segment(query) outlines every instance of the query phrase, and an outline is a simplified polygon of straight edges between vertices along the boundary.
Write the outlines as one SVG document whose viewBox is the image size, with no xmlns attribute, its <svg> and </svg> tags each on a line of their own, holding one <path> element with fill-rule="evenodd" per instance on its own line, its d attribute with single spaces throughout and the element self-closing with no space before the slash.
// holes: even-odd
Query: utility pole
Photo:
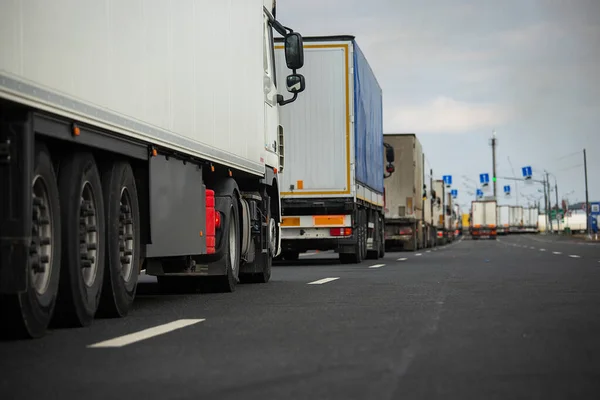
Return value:
<svg viewBox="0 0 600 400">
<path fill-rule="evenodd" d="M 496 143 L 497 145 L 496 133 L 494 129 L 493 134 L 491 141 L 492 150 L 493 166 L 493 195 L 495 200 L 497 200 L 497 189 L 496 168 Z"/>
<path fill-rule="evenodd" d="M 547 206 L 551 211 L 552 205 L 551 207 L 551 202 L 550 191 L 551 193 L 549 178 L 549 174 L 550 173 L 546 172 L 545 177 L 545 184 L 547 188 L 548 197 L 547 202 Z M 551 216 L 550 218 L 550 225 L 551 233 L 553 233 L 553 224 Z"/>
<path fill-rule="evenodd" d="M 551 220 L 548 207 L 548 195 L 546 182 L 544 179 L 543 189 L 544 187 L 544 204 L 546 220 L 546 228 L 547 232 L 551 233 L 552 232 L 551 225 Z"/>
<path fill-rule="evenodd" d="M 421 206 L 422 213 L 421 222 L 420 227 L 421 225 L 420 231 L 422 231 L 422 237 L 423 243 L 424 245 L 427 239 L 425 236 L 425 232 L 423 231 L 425 226 L 425 196 L 427 195 L 426 191 L 427 192 L 425 180 L 425 155 L 423 152 L 422 159 L 422 181 L 424 194 L 422 197 L 422 208 Z"/>
<path fill-rule="evenodd" d="M 560 225 L 561 219 L 559 219 L 559 208 L 560 210 L 559 204 L 559 200 L 557 183 L 556 176 L 554 176 L 555 182 L 554 188 L 555 188 L 556 207 L 557 223 L 557 234 L 560 234 L 559 229 L 560 231 Z M 566 210 L 563 210 L 563 216 L 565 211 Z"/>
<path fill-rule="evenodd" d="M 591 237 L 591 233 L 590 231 L 591 227 L 589 221 L 590 217 L 589 212 L 589 202 L 588 183 L 587 166 L 586 149 L 584 149 L 583 152 L 584 162 L 585 184 L 585 196 L 586 218 L 586 230 L 589 236 Z"/>
</svg>

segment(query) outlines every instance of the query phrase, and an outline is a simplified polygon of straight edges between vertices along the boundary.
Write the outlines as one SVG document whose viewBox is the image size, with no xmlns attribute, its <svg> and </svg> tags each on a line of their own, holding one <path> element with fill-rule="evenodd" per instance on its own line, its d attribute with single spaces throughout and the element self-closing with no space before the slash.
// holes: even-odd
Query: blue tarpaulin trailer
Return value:
<svg viewBox="0 0 600 400">
<path fill-rule="evenodd" d="M 280 123 L 283 131 L 284 155 L 282 178 L 282 206 L 284 217 L 282 223 L 282 249 L 284 258 L 295 259 L 301 252 L 314 249 L 339 251 L 341 261 L 359 262 L 368 255 L 375 259 L 383 255 L 383 219 L 384 159 L 382 90 L 371 67 L 353 36 L 304 37 L 305 61 L 302 73 L 310 83 L 296 102 L 282 109 Z M 275 51 L 276 62 L 285 64 L 283 48 L 280 44 Z M 276 77 L 279 82 L 284 82 L 288 71 L 280 67 Z M 285 86 L 280 84 L 279 91 L 285 95 Z"/>
</svg>

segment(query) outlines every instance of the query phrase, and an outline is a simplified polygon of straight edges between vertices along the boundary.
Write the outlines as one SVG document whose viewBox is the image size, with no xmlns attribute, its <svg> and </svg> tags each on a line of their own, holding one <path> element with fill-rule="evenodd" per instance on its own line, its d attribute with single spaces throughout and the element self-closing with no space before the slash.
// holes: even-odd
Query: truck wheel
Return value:
<svg viewBox="0 0 600 400">
<path fill-rule="evenodd" d="M 365 211 L 361 209 L 357 213 L 358 220 L 357 221 L 357 242 L 354 247 L 355 251 L 354 253 L 340 253 L 339 257 L 341 264 L 349 264 L 353 263 L 357 264 L 362 262 L 365 258 L 366 254 L 366 217 Z"/>
<path fill-rule="evenodd" d="M 62 230 L 62 267 L 56 313 L 57 322 L 73 326 L 90 326 L 99 305 L 105 265 L 105 216 L 101 180 L 94 158 L 90 153 L 76 152 L 63 159 L 59 176 L 60 201 L 63 219 Z"/>
<path fill-rule="evenodd" d="M 138 197 L 134 174 L 128 162 L 112 162 L 105 165 L 102 171 L 102 184 L 104 195 L 104 202 L 106 209 L 106 264 L 99 312 L 104 316 L 111 317 L 122 317 L 126 316 L 134 300 L 137 285 L 140 266 L 140 222 Z"/>
<path fill-rule="evenodd" d="M 59 196 L 56 178 L 48 150 L 44 145 L 37 145 L 32 183 L 32 199 L 33 205 L 30 256 L 27 266 L 29 277 L 29 282 L 26 292 L 15 295 L 2 296 L 0 312 L 2 320 L 6 323 L 2 336 L 13 338 L 38 338 L 44 335 L 50 322 L 56 303 L 61 263 L 61 226 Z"/>
<path fill-rule="evenodd" d="M 227 233 L 221 238 L 224 242 L 224 257 L 215 263 L 221 265 L 226 272 L 224 276 L 215 277 L 218 283 L 216 289 L 221 292 L 234 292 L 239 279 L 240 251 L 241 247 L 240 232 L 240 220 L 237 196 L 232 194 L 228 208 L 223 220 L 227 225 Z"/>
<path fill-rule="evenodd" d="M 240 273 L 240 282 L 247 283 L 266 283 L 270 280 L 273 260 L 273 254 L 275 253 L 278 239 L 277 234 L 277 224 L 275 219 L 271 218 L 269 214 L 268 235 L 268 252 L 263 254 L 260 242 L 255 248 L 256 253 L 255 258 L 252 264 L 256 265 L 249 268 L 256 267 L 260 272 L 248 273 Z"/>
</svg>

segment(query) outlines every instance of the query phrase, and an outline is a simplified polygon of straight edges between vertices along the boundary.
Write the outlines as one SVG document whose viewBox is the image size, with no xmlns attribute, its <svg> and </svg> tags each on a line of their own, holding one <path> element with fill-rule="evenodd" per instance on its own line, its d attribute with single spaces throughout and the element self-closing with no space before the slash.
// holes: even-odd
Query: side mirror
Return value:
<svg viewBox="0 0 600 400">
<path fill-rule="evenodd" d="M 393 147 L 389 146 L 386 146 L 386 161 L 389 163 L 393 163 L 395 159 L 395 153 Z"/>
<path fill-rule="evenodd" d="M 285 36 L 285 55 L 287 67 L 289 69 L 294 70 L 302 68 L 304 61 L 303 42 L 302 37 L 298 32 L 294 32 Z"/>
<path fill-rule="evenodd" d="M 295 94 L 303 92 L 305 89 L 305 79 L 303 75 L 299 74 L 295 74 L 287 76 L 286 81 L 286 85 L 288 92 Z"/>
</svg>

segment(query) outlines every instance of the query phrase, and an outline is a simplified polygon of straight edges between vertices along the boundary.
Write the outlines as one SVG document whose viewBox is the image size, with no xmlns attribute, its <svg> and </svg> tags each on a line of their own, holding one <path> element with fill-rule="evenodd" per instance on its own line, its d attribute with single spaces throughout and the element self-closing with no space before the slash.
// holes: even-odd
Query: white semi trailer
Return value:
<svg viewBox="0 0 600 400">
<path fill-rule="evenodd" d="M 0 330 L 27 337 L 43 336 L 51 320 L 71 326 L 89 326 L 97 313 L 126 316 L 134 299 L 139 270 L 157 276 L 160 284 L 170 288 L 196 284 L 199 279 L 231 293 L 239 281 L 269 281 L 272 258 L 280 252 L 280 168 L 283 152 L 284 129 L 279 123 L 279 107 L 294 100 L 304 88 L 304 78 L 295 71 L 303 66 L 303 38 L 275 20 L 275 0 L 187 1 L 118 2 L 83 0 L 45 1 L 3 2 L 0 18 L 0 140 L 0 285 L 2 321 Z M 286 65 L 292 72 L 283 83 L 294 96 L 286 101 L 276 86 L 273 30 L 284 37 Z"/>
</svg>

